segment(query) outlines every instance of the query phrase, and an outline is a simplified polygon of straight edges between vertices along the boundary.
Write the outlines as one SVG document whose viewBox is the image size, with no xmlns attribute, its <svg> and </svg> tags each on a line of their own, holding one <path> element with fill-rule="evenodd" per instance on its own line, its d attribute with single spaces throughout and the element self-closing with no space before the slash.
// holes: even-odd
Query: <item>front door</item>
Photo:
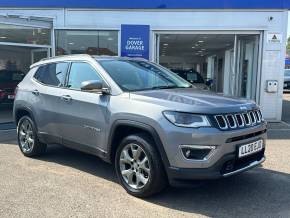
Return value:
<svg viewBox="0 0 290 218">
<path fill-rule="evenodd" d="M 61 132 L 63 139 L 63 143 L 71 147 L 74 147 L 80 150 L 90 148 L 94 150 L 105 150 L 104 143 L 108 120 L 107 119 L 107 106 L 110 99 L 110 96 L 86 92 L 81 91 L 81 83 L 85 81 L 94 80 L 98 80 L 102 81 L 102 79 L 93 66 L 85 62 L 73 62 L 71 66 L 67 83 L 66 85 L 67 89 L 62 90 L 62 93 L 60 97 L 62 101 L 61 108 Z"/>
</svg>

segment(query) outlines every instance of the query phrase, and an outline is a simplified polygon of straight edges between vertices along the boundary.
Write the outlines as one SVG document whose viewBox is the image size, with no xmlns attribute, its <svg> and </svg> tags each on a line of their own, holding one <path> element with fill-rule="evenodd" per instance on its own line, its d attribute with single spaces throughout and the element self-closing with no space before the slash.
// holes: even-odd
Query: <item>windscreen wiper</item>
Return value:
<svg viewBox="0 0 290 218">
<path fill-rule="evenodd" d="M 156 86 L 154 87 L 150 88 L 152 89 L 171 89 L 178 88 L 178 86 Z"/>
</svg>

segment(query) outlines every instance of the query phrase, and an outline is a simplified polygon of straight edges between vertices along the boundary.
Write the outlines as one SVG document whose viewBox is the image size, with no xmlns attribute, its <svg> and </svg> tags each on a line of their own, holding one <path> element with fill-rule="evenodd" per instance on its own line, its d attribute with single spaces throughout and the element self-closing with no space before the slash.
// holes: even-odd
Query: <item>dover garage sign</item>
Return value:
<svg viewBox="0 0 290 218">
<path fill-rule="evenodd" d="M 121 56 L 128 57 L 138 57 L 142 58 L 149 59 L 149 37 L 150 29 L 149 25 L 121 25 Z"/>
</svg>

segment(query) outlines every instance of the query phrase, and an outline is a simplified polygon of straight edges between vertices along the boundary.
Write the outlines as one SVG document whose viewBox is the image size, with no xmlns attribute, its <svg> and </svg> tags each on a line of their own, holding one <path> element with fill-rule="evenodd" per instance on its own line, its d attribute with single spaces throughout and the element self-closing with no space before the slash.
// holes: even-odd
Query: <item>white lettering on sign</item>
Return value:
<svg viewBox="0 0 290 218">
<path fill-rule="evenodd" d="M 144 49 L 144 43 L 142 39 L 140 38 L 132 38 L 130 37 L 127 41 L 125 48 L 127 50 L 143 51 L 144 51 L 145 47 Z"/>
<path fill-rule="evenodd" d="M 280 33 L 268 33 L 267 35 L 267 39 L 268 43 L 273 44 L 278 44 L 282 43 L 282 34 Z"/>
</svg>

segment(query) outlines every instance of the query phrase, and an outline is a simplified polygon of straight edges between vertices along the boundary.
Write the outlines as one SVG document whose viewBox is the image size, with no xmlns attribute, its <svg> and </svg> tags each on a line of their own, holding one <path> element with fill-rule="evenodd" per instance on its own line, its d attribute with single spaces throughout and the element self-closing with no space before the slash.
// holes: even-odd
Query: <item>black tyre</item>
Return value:
<svg viewBox="0 0 290 218">
<path fill-rule="evenodd" d="M 28 116 L 23 116 L 18 122 L 17 129 L 18 141 L 19 147 L 21 151 L 25 156 L 30 157 L 37 156 L 44 153 L 46 150 L 46 144 L 41 143 L 38 138 L 35 124 L 32 119 Z"/>
<path fill-rule="evenodd" d="M 125 189 L 128 193 L 136 197 L 147 197 L 155 194 L 161 191 L 166 187 L 167 183 L 167 177 L 160 157 L 158 152 L 155 147 L 152 139 L 145 134 L 138 134 L 134 135 L 130 135 L 123 139 L 117 150 L 115 157 L 115 167 L 118 178 L 120 183 Z"/>
</svg>

